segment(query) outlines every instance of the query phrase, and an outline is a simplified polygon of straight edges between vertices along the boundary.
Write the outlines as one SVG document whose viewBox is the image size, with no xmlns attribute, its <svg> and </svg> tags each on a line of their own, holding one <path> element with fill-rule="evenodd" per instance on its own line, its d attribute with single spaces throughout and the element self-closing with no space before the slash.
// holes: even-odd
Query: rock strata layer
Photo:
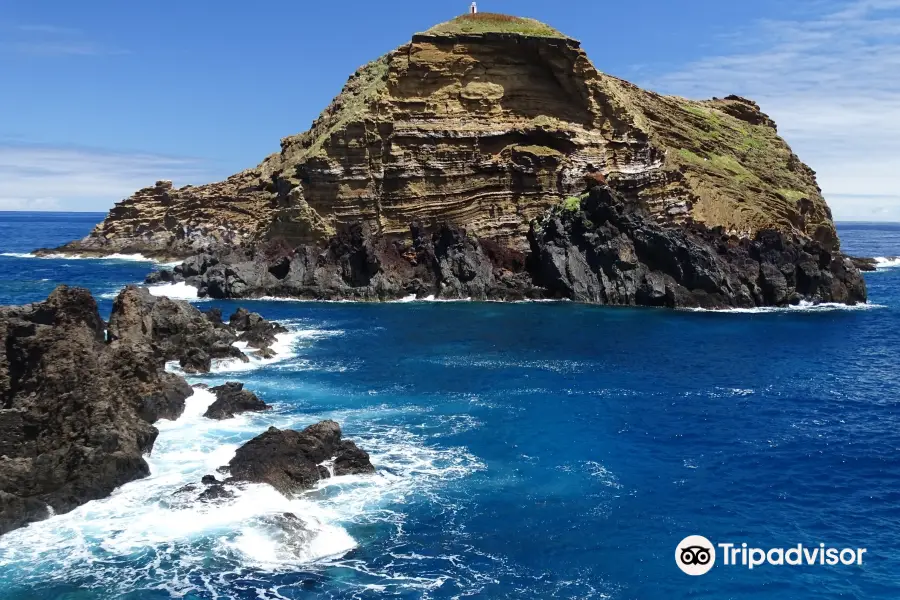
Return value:
<svg viewBox="0 0 900 600">
<path fill-rule="evenodd" d="M 532 224 L 583 191 L 585 180 L 606 184 L 626 203 L 638 207 L 652 224 L 688 228 L 697 223 L 739 239 L 755 241 L 763 231 L 777 231 L 787 240 L 813 240 L 827 253 L 840 250 L 834 224 L 813 173 L 778 135 L 774 122 L 753 101 L 736 96 L 699 101 L 655 94 L 598 71 L 575 40 L 531 20 L 487 14 L 463 17 L 415 35 L 410 42 L 358 70 L 307 132 L 283 138 L 280 150 L 256 166 L 215 184 L 177 188 L 164 180 L 119 203 L 89 236 L 56 250 L 92 255 L 134 251 L 156 258 L 191 258 L 177 271 L 154 276 L 187 279 L 206 273 L 209 297 L 250 296 L 256 288 L 273 287 L 236 258 L 218 262 L 229 254 L 264 258 L 268 273 L 309 297 L 316 290 L 344 290 L 348 276 L 361 297 L 388 297 L 376 275 L 391 270 L 368 262 L 373 255 L 393 258 L 388 247 L 398 241 L 407 253 L 432 243 L 444 277 L 448 269 L 465 289 L 470 268 L 482 268 L 475 251 L 467 253 L 475 263 L 461 265 L 437 246 L 460 230 L 483 252 L 508 258 L 530 253 Z M 417 272 L 418 255 L 406 279 L 411 290 L 418 278 L 427 289 L 431 275 Z M 298 247 L 312 248 L 306 256 L 284 257 Z M 501 296 L 507 283 L 501 276 L 495 292 Z M 322 266 L 327 273 L 311 274 Z"/>
</svg>

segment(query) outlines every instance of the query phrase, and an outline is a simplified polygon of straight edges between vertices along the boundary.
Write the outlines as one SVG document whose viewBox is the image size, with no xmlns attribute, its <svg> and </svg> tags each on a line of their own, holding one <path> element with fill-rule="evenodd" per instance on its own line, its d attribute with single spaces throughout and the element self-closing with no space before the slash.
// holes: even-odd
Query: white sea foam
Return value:
<svg viewBox="0 0 900 600">
<path fill-rule="evenodd" d="M 38 256 L 32 253 L 2 253 L 0 256 L 23 258 L 31 258 L 51 260 L 110 260 L 121 261 L 144 262 L 155 262 L 154 259 L 148 258 L 140 254 L 124 254 L 116 253 L 104 256 L 87 256 L 74 254 L 56 253 Z"/>
<path fill-rule="evenodd" d="M 402 303 L 425 302 L 471 302 L 473 298 L 438 298 L 434 295 L 430 295 L 425 297 L 420 298 L 415 295 L 410 295 L 400 299 L 389 301 L 391 303 Z"/>
<path fill-rule="evenodd" d="M 123 486 L 106 499 L 88 503 L 67 514 L 36 523 L 0 539 L 0 565 L 31 559 L 36 568 L 41 561 L 63 560 L 67 563 L 90 563 L 90 547 L 98 546 L 111 555 L 124 556 L 148 547 L 178 547 L 201 536 L 224 534 L 217 542 L 223 548 L 239 548 L 252 559 L 254 545 L 241 544 L 241 536 L 263 535 L 247 523 L 252 519 L 285 512 L 294 512 L 303 520 L 311 536 L 309 545 L 292 558 L 294 564 L 316 560 L 345 552 L 356 545 L 345 531 L 332 523 L 334 515 L 307 499 L 287 499 L 269 486 L 250 485 L 238 490 L 234 501 L 221 504 L 205 504 L 193 501 L 201 488 L 178 497 L 172 494 L 184 485 L 198 482 L 201 477 L 229 461 L 238 446 L 220 443 L 219 438 L 240 436 L 265 429 L 264 415 L 241 416 L 223 422 L 206 419 L 202 415 L 215 398 L 209 391 L 198 388 L 188 400 L 185 414 L 176 422 L 161 421 L 158 425 L 160 434 L 152 455 L 147 458 L 151 473 L 149 477 Z M 257 549 L 265 560 L 275 551 L 271 546 Z"/>
<path fill-rule="evenodd" d="M 162 284 L 148 286 L 150 293 L 155 296 L 161 297 L 163 296 L 175 299 L 192 300 L 198 300 L 198 289 L 183 282 Z"/>
<path fill-rule="evenodd" d="M 263 296 L 252 300 L 282 302 L 345 303 L 372 304 L 373 301 L 344 299 L 338 300 L 318 300 L 312 299 L 283 297 Z M 472 302 L 471 298 L 460 299 L 454 298 L 436 298 L 433 294 L 419 299 L 416 295 L 410 295 L 399 299 L 383 301 L 384 304 L 401 303 L 428 302 Z"/>
<path fill-rule="evenodd" d="M 877 269 L 885 269 L 897 267 L 900 267 L 900 257 L 874 257 Z"/>
<path fill-rule="evenodd" d="M 376 475 L 338 477 L 322 481 L 312 492 L 289 500 L 267 485 L 250 484 L 235 488 L 235 498 L 213 504 L 194 500 L 203 487 L 176 494 L 184 485 L 197 484 L 202 476 L 229 462 L 241 441 L 265 430 L 270 425 L 297 429 L 328 415 L 296 417 L 276 411 L 241 415 L 225 421 L 212 421 L 201 416 L 215 398 L 210 391 L 198 388 L 188 400 L 184 415 L 175 422 L 159 421 L 160 433 L 151 456 L 147 457 L 151 476 L 122 486 L 106 499 L 90 502 L 69 513 L 35 523 L 0 538 L 0 566 L 15 568 L 21 583 L 45 581 L 61 573 L 68 580 L 86 578 L 116 595 L 151 587 L 163 589 L 178 597 L 197 589 L 197 579 L 205 581 L 215 597 L 230 597 L 217 579 L 220 574 L 247 568 L 275 572 L 295 571 L 308 564 L 327 560 L 333 565 L 359 569 L 359 563 L 340 558 L 358 544 L 346 529 L 349 524 L 383 522 L 402 529 L 403 516 L 391 507 L 403 504 L 412 493 L 427 493 L 429 488 L 484 468 L 482 464 L 463 449 L 438 449 L 427 446 L 422 438 L 399 427 L 373 425 L 353 436 L 368 451 L 378 471 Z M 400 574 L 385 573 L 385 581 L 420 587 L 436 586 L 443 575 L 412 582 Z M 299 528 L 286 530 L 275 521 L 286 512 L 297 516 Z M 369 416 L 354 421 L 366 425 Z M 159 564 L 173 564 L 161 572 Z"/>
<path fill-rule="evenodd" d="M 885 308 L 884 305 L 869 303 L 859 303 L 855 305 L 848 305 L 840 303 L 814 303 L 806 301 L 802 301 L 797 305 L 791 305 L 784 307 L 766 307 L 744 308 L 718 309 L 689 308 L 683 310 L 691 312 L 725 313 L 746 314 L 781 313 L 811 313 L 837 311 L 858 311 Z"/>
<path fill-rule="evenodd" d="M 344 334 L 344 331 L 312 328 L 308 329 L 294 329 L 295 324 L 288 321 L 281 323 L 292 329 L 285 333 L 276 334 L 276 341 L 269 347 L 276 355 L 270 358 L 263 358 L 256 349 L 248 347 L 246 342 L 235 342 L 233 345 L 243 351 L 250 361 L 246 362 L 238 358 L 218 359 L 213 361 L 210 374 L 216 375 L 247 372 L 268 366 L 276 365 L 297 357 L 299 344 L 304 341 L 311 341 Z M 185 374 L 177 361 L 170 361 L 166 366 L 167 371 L 183 375 Z"/>
</svg>

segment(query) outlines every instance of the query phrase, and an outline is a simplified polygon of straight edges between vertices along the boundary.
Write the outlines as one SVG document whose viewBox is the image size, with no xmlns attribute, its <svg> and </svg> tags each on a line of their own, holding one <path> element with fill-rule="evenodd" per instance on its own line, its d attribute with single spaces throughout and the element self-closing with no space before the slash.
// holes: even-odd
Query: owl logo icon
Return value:
<svg viewBox="0 0 900 600">
<path fill-rule="evenodd" d="M 715 547 L 708 539 L 702 536 L 693 535 L 686 538 L 679 543 L 676 548 L 675 557 L 677 566 L 685 573 L 692 576 L 697 576 L 705 574 L 715 565 Z"/>
</svg>

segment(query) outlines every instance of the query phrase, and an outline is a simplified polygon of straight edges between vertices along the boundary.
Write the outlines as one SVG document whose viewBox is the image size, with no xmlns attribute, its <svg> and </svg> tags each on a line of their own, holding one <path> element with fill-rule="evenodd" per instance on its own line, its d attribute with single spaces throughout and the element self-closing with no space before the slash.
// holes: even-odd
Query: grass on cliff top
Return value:
<svg viewBox="0 0 900 600">
<path fill-rule="evenodd" d="M 533 19 L 493 13 L 479 13 L 462 15 L 450 21 L 436 25 L 426 32 L 430 34 L 447 34 L 512 33 L 524 35 L 561 38 L 568 37 L 557 30 L 545 24 Z"/>
</svg>

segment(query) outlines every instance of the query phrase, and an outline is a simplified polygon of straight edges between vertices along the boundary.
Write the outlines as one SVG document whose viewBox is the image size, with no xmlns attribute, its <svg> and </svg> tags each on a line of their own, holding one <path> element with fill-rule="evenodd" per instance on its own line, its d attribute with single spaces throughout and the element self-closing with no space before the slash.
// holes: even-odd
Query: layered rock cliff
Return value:
<svg viewBox="0 0 900 600">
<path fill-rule="evenodd" d="M 307 132 L 282 139 L 281 150 L 254 168 L 212 185 L 176 189 L 163 181 L 118 204 L 88 238 L 63 246 L 63 251 L 85 253 L 139 252 L 161 258 L 181 258 L 201 252 L 221 254 L 240 248 L 271 255 L 271 245 L 327 249 L 353 228 L 361 228 L 385 243 L 408 237 L 411 224 L 432 235 L 447 224 L 509 252 L 529 253 L 531 224 L 566 199 L 584 193 L 587 184 L 606 183 L 617 197 L 637 206 L 657 225 L 677 227 L 698 223 L 741 239 L 753 240 L 761 231 L 776 230 L 789 239 L 817 241 L 826 252 L 840 249 L 833 223 L 814 176 L 778 135 L 774 123 L 751 101 L 734 96 L 702 102 L 658 95 L 596 70 L 577 41 L 535 21 L 482 13 L 462 17 L 413 36 L 412 41 L 358 70 Z"/>
</svg>

